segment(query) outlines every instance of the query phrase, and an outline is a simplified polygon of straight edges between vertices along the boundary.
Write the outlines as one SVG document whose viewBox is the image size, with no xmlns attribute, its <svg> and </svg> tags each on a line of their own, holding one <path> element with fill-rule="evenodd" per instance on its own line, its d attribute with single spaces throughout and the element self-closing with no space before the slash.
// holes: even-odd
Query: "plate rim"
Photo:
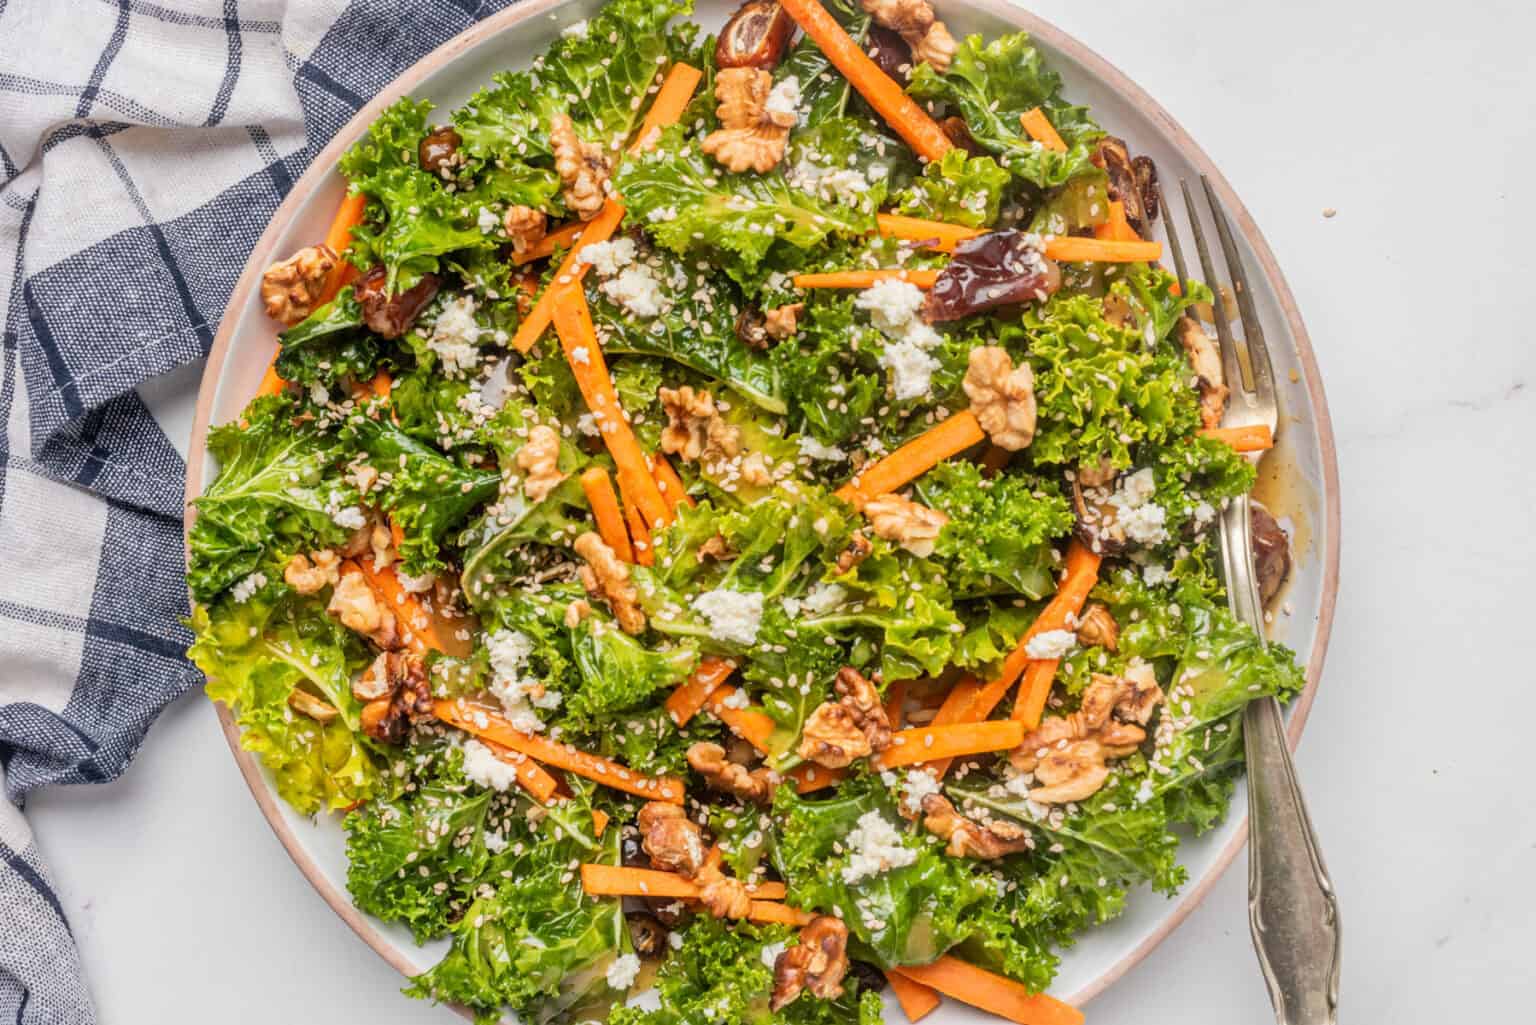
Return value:
<svg viewBox="0 0 1536 1025">
<path fill-rule="evenodd" d="M 1315 699 L 1332 632 L 1339 582 L 1341 512 L 1336 445 L 1320 370 L 1296 300 L 1272 250 L 1245 205 L 1210 157 L 1161 104 L 1109 61 L 1071 35 L 1009 0 L 967 0 L 967 4 L 1025 31 L 1079 65 L 1156 124 L 1178 150 L 1210 180 L 1274 290 L 1279 310 L 1291 331 L 1309 397 L 1320 456 L 1325 527 L 1320 604 L 1304 689 L 1290 705 L 1287 733 L 1288 745 L 1294 752 Z M 526 0 L 489 17 L 437 47 L 401 73 L 354 114 L 317 155 L 278 206 L 253 249 L 227 303 L 200 382 L 188 450 L 184 506 L 184 554 L 189 560 L 188 538 L 196 512 L 193 500 L 202 493 L 207 434 L 215 399 L 238 322 L 228 312 L 247 305 L 282 231 L 312 193 L 328 184 L 332 170 L 349 145 L 391 103 L 477 45 L 522 23 L 567 5 L 572 0 Z M 298 869 L 332 910 L 383 960 L 409 979 L 416 972 L 400 951 L 320 868 L 287 820 L 254 755 L 239 746 L 240 732 L 226 704 L 214 703 L 220 726 L 242 775 L 265 819 Z M 1234 821 L 1233 834 L 1202 877 L 1181 892 L 1151 934 L 1088 984 L 1059 998 L 1080 1007 L 1111 986 L 1144 959 L 1188 917 L 1227 870 L 1247 841 L 1247 814 Z"/>
</svg>

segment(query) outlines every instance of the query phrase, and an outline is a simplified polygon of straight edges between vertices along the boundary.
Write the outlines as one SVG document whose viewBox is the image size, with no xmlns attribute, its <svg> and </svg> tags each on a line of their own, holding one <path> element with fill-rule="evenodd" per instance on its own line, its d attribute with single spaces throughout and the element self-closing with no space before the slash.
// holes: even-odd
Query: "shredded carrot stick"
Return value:
<svg viewBox="0 0 1536 1025">
<path fill-rule="evenodd" d="M 891 746 L 871 758 L 871 767 L 882 771 L 942 758 L 946 759 L 1010 749 L 1022 743 L 1025 731 L 1024 724 L 1013 719 L 909 728 L 893 734 Z"/>
<path fill-rule="evenodd" d="M 1258 452 L 1271 449 L 1275 443 L 1273 433 L 1267 424 L 1257 424 L 1240 427 L 1216 428 L 1201 429 L 1198 434 L 1202 437 L 1225 442 L 1240 453 Z"/>
<path fill-rule="evenodd" d="M 638 565 L 647 566 L 654 565 L 655 558 L 654 543 L 651 532 L 633 502 L 625 500 L 623 508 L 624 518 L 633 542 L 634 560 Z"/>
<path fill-rule="evenodd" d="M 512 264 L 520 266 L 551 256 L 558 249 L 568 249 L 583 238 L 588 222 L 573 221 L 546 233 L 544 237 L 520 253 L 515 253 L 512 258 Z"/>
<path fill-rule="evenodd" d="M 587 863 L 580 866 L 583 889 L 592 896 L 640 896 L 690 899 L 699 896 L 700 886 L 681 874 L 642 868 Z M 783 882 L 765 881 L 747 885 L 752 898 L 766 901 L 782 900 L 788 892 Z"/>
<path fill-rule="evenodd" d="M 747 917 L 751 921 L 759 923 L 780 924 L 798 928 L 809 924 L 816 916 L 809 912 L 780 903 L 763 900 L 752 900 Z"/>
<path fill-rule="evenodd" d="M 860 509 L 871 498 L 894 491 L 925 473 L 939 463 L 984 440 L 985 433 L 970 410 L 964 410 L 937 424 L 868 467 L 836 492 L 836 496 Z"/>
<path fill-rule="evenodd" d="M 896 998 L 909 1022 L 917 1023 L 941 1004 L 941 998 L 937 991 L 893 970 L 886 973 L 886 978 Z"/>
<path fill-rule="evenodd" d="M 631 143 L 628 151 L 632 156 L 649 149 L 654 145 L 663 129 L 677 122 L 686 111 L 703 76 L 702 71 L 679 61 L 670 68 Z"/>
<path fill-rule="evenodd" d="M 554 323 L 568 362 L 618 471 L 618 485 L 626 500 L 633 503 L 647 525 L 666 522 L 669 510 L 653 480 L 648 458 L 636 439 L 622 409 L 599 344 L 585 297 L 580 289 L 566 289 L 557 294 L 554 306 Z"/>
<path fill-rule="evenodd" d="M 1020 680 L 1019 691 L 1011 717 L 1033 728 L 1040 723 L 1059 664 L 1059 659 L 1043 659 L 1029 661 Z"/>
<path fill-rule="evenodd" d="M 831 769 L 806 762 L 785 775 L 794 781 L 798 793 L 803 794 L 834 786 L 846 776 L 846 769 Z"/>
<path fill-rule="evenodd" d="M 418 597 L 404 588 L 393 565 L 377 567 L 372 556 L 368 555 L 356 560 L 346 559 L 341 566 L 341 573 L 360 573 L 385 606 L 395 617 L 406 646 L 417 652 L 433 650 L 456 655 L 468 654 L 472 646 L 442 628 L 437 619 L 422 604 Z"/>
<path fill-rule="evenodd" d="M 706 700 L 706 707 L 713 714 L 760 752 L 768 752 L 768 743 L 775 727 L 773 720 L 765 713 L 749 707 L 737 707 L 732 703 L 739 690 L 727 682 L 716 688 Z"/>
<path fill-rule="evenodd" d="M 924 247 L 943 252 L 952 252 L 958 243 L 984 234 L 985 230 L 937 221 L 899 215 L 882 213 L 877 215 L 878 232 L 881 236 L 928 244 Z"/>
<path fill-rule="evenodd" d="M 838 271 L 819 273 L 798 274 L 792 277 L 793 284 L 799 288 L 861 289 L 870 287 L 880 281 L 893 278 L 909 282 L 919 288 L 931 288 L 939 272 L 931 269 L 909 269 L 891 268 L 887 269 Z"/>
<path fill-rule="evenodd" d="M 599 809 L 593 809 L 592 814 L 594 833 L 595 837 L 600 838 L 605 831 L 607 826 L 611 820 L 608 814 Z"/>
<path fill-rule="evenodd" d="M 1123 202 L 1118 200 L 1110 200 L 1108 204 L 1109 213 L 1106 222 L 1094 227 L 1094 238 L 1099 240 L 1132 242 L 1142 240 L 1130 224 L 1126 216 Z"/>
<path fill-rule="evenodd" d="M 1058 262 L 1085 262 L 1118 263 L 1140 262 L 1155 263 L 1161 259 L 1162 243 L 1154 241 L 1127 241 L 1069 236 L 1055 236 L 1045 240 L 1044 255 Z"/>
<path fill-rule="evenodd" d="M 532 758 L 492 742 L 488 742 L 484 745 L 497 759 L 513 767 L 517 781 L 539 804 L 548 804 L 552 798 L 557 798 L 560 782 L 545 770 Z"/>
<path fill-rule="evenodd" d="M 275 360 L 269 364 L 259 385 L 254 397 L 258 398 L 281 393 L 288 383 L 276 373 Z"/>
<path fill-rule="evenodd" d="M 393 384 L 392 376 L 386 370 L 379 370 L 368 383 L 367 389 L 374 397 L 388 398 L 391 392 Z"/>
<path fill-rule="evenodd" d="M 981 688 L 981 683 L 973 676 L 967 674 L 956 681 L 929 725 L 944 726 L 968 721 L 967 716 L 971 705 L 977 693 Z M 946 774 L 953 760 L 952 758 L 935 758 L 925 766 L 940 778 Z"/>
<path fill-rule="evenodd" d="M 517 730 L 499 713 L 459 700 L 439 700 L 434 702 L 434 714 L 443 721 L 473 734 L 483 740 L 489 740 L 526 755 L 546 765 L 565 770 L 610 787 L 648 799 L 683 804 L 685 790 L 683 780 L 666 776 L 648 776 L 631 770 L 617 762 L 579 750 L 569 745 Z"/>
<path fill-rule="evenodd" d="M 914 99 L 867 55 L 818 0 L 784 0 L 782 7 L 819 47 L 827 58 L 919 156 L 931 162 L 939 160 L 954 146 L 942 130 Z"/>
<path fill-rule="evenodd" d="M 631 563 L 635 562 L 635 555 L 614 488 L 608 471 L 601 467 L 592 467 L 582 473 L 580 481 L 595 518 L 599 534 L 622 561 Z"/>
<path fill-rule="evenodd" d="M 945 954 L 931 964 L 899 966 L 892 971 L 955 999 L 1022 1025 L 1082 1025 L 1084 1017 L 1080 1010 L 1045 994 L 1034 994 L 1021 984 Z"/>
<path fill-rule="evenodd" d="M 884 708 L 888 722 L 893 730 L 898 730 L 903 727 L 905 719 L 905 711 L 904 707 L 906 691 L 906 681 L 898 680 L 888 684 L 885 697 Z"/>
<path fill-rule="evenodd" d="M 656 454 L 651 457 L 652 475 L 668 507 L 675 515 L 668 520 L 669 524 L 675 516 L 676 509 L 680 504 L 692 509 L 696 503 L 687 493 L 686 486 L 667 457 L 661 454 Z"/>
<path fill-rule="evenodd" d="M 706 655 L 685 681 L 674 689 L 665 702 L 665 707 L 675 724 L 683 727 L 701 710 L 714 690 L 726 680 L 736 667 L 734 661 Z"/>
<path fill-rule="evenodd" d="M 352 229 L 362 223 L 366 208 L 367 198 L 363 193 L 345 195 L 326 234 L 325 244 L 340 257 L 351 247 Z M 350 262 L 339 260 L 337 266 L 332 270 L 320 295 L 320 305 L 332 301 L 340 290 L 356 276 L 357 270 Z"/>
<path fill-rule="evenodd" d="M 1021 125 L 1032 140 L 1041 144 L 1045 149 L 1061 152 L 1068 150 L 1066 144 L 1041 108 L 1036 107 L 1020 115 Z"/>
</svg>

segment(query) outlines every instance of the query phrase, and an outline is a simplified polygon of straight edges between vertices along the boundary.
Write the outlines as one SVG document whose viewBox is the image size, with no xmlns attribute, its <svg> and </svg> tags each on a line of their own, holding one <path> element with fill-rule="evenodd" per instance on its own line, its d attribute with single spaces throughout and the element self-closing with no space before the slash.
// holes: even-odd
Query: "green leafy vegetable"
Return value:
<svg viewBox="0 0 1536 1025">
<path fill-rule="evenodd" d="M 940 161 L 928 164 L 920 177 L 895 197 L 895 211 L 902 214 L 974 227 L 992 226 L 998 219 L 1003 192 L 1010 179 L 1010 174 L 989 155 L 971 156 L 958 147 L 948 152 Z"/>
</svg>

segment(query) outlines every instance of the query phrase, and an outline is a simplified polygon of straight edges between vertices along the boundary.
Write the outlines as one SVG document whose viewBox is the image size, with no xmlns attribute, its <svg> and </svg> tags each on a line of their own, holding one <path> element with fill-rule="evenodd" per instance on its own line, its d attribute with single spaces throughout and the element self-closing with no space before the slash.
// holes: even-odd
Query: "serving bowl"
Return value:
<svg viewBox="0 0 1536 1025">
<path fill-rule="evenodd" d="M 1288 709 L 1288 738 L 1295 747 L 1320 678 L 1337 592 L 1339 521 L 1337 470 L 1331 426 L 1319 373 L 1294 298 L 1256 225 L 1213 163 L 1163 108 L 1108 62 L 1048 23 L 1002 0 L 939 0 L 940 12 L 956 35 L 1027 30 L 1064 81 L 1064 93 L 1074 102 L 1089 104 L 1098 122 L 1156 161 L 1163 182 L 1208 175 L 1238 232 L 1281 390 L 1282 415 L 1277 448 L 1265 456 L 1256 493 L 1291 532 L 1295 567 L 1279 602 L 1270 636 L 1292 647 L 1306 668 L 1307 687 Z M 335 162 L 387 105 L 406 93 L 447 108 L 462 104 L 498 70 L 525 66 L 555 40 L 563 27 L 592 16 L 602 0 L 526 0 L 463 33 L 419 61 L 358 112 L 299 179 L 257 244 L 237 283 L 206 364 L 189 451 L 186 497 L 190 505 L 217 471 L 205 448 L 208 427 L 235 419 L 256 389 L 275 349 L 275 333 L 258 297 L 260 273 L 272 262 L 323 236 L 345 189 Z M 1144 889 L 1132 894 L 1122 917 L 1087 931 L 1065 955 L 1051 993 L 1078 1006 L 1092 999 L 1144 957 L 1192 911 L 1243 846 L 1246 835 L 1247 792 L 1239 785 L 1227 820 L 1204 836 L 1187 838 L 1180 851 L 1190 879 L 1178 895 L 1168 899 Z M 446 940 L 418 947 L 404 928 L 374 920 L 353 907 L 347 894 L 344 834 L 335 816 L 313 823 L 281 802 L 257 758 L 239 746 L 239 732 L 227 707 L 217 709 L 228 743 L 254 798 L 298 868 L 358 936 L 404 975 L 420 973 L 443 956 Z M 992 1021 L 990 1016 L 948 1000 L 931 1018 L 940 1025 Z M 735 4 L 701 0 L 695 16 L 709 30 L 722 25 Z M 1172 216 L 1184 216 L 1174 189 L 1167 189 Z M 892 1004 L 890 1021 L 905 1020 Z"/>
</svg>

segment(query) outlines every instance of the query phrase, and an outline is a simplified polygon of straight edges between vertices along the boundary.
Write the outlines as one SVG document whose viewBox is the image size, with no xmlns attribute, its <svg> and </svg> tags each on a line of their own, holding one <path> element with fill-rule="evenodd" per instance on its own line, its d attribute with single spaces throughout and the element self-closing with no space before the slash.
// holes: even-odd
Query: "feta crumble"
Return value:
<svg viewBox="0 0 1536 1025">
<path fill-rule="evenodd" d="M 749 707 L 750 700 L 745 690 L 738 688 L 720 702 L 723 707 L 739 710 Z"/>
<path fill-rule="evenodd" d="M 640 961 L 637 955 L 631 953 L 620 955 L 608 966 L 605 977 L 608 985 L 617 990 L 626 990 L 635 982 L 640 970 Z"/>
<path fill-rule="evenodd" d="M 474 369 L 478 364 L 480 355 L 477 347 L 482 331 L 474 316 L 476 307 L 472 296 L 462 296 L 449 301 L 438 316 L 427 345 L 442 361 L 445 375 L 451 378 L 460 376 Z"/>
<path fill-rule="evenodd" d="M 236 603 L 243 603 L 247 601 L 256 593 L 267 585 L 268 579 L 264 573 L 258 571 L 252 573 L 234 584 L 231 590 L 231 595 Z"/>
<path fill-rule="evenodd" d="M 515 768 L 495 755 L 492 751 L 479 741 L 471 738 L 462 743 L 463 770 L 467 778 L 485 788 L 504 792 L 517 785 L 517 774 Z"/>
<path fill-rule="evenodd" d="M 842 869 L 841 876 L 845 883 L 855 883 L 865 878 L 914 863 L 918 852 L 902 843 L 902 834 L 877 811 L 870 811 L 860 817 L 855 828 L 844 837 L 844 846 L 852 852 L 848 864 Z"/>
<path fill-rule="evenodd" d="M 817 460 L 832 461 L 843 461 L 848 458 L 847 453 L 842 449 L 824 444 L 812 436 L 803 435 L 798 438 L 797 443 L 801 454 Z"/>
<path fill-rule="evenodd" d="M 1062 658 L 1076 646 L 1077 640 L 1076 634 L 1068 630 L 1059 629 L 1044 631 L 1031 638 L 1026 646 L 1026 653 L 1031 659 L 1044 660 L 1053 660 Z"/>
<path fill-rule="evenodd" d="M 895 278 L 885 278 L 859 293 L 855 300 L 855 307 L 870 313 L 872 323 L 882 331 L 893 337 L 902 337 L 925 301 L 925 293 L 910 282 Z"/>
<path fill-rule="evenodd" d="M 410 593 L 417 594 L 424 593 L 432 589 L 436 581 L 436 574 L 430 571 L 418 576 L 409 574 L 397 568 L 396 574 L 404 590 Z"/>
<path fill-rule="evenodd" d="M 480 206 L 477 215 L 477 226 L 482 233 L 487 234 L 495 233 L 502 226 L 502 220 L 486 206 Z"/>
<path fill-rule="evenodd" d="M 755 644 L 764 609 L 764 596 L 757 592 L 739 592 L 721 588 L 700 594 L 692 600 L 692 607 L 708 621 L 710 635 L 718 641 L 747 645 Z"/>
<path fill-rule="evenodd" d="M 367 519 L 361 508 L 350 506 L 333 511 L 331 518 L 337 525 L 349 530 L 357 530 L 366 525 Z"/>
<path fill-rule="evenodd" d="M 789 75 L 774 85 L 764 103 L 764 111 L 769 114 L 788 115 L 798 120 L 798 108 L 802 98 L 800 84 L 797 76 Z"/>
<path fill-rule="evenodd" d="M 894 396 L 897 401 L 905 401 L 921 397 L 930 390 L 933 373 L 940 368 L 939 362 L 916 344 L 903 340 L 888 343 L 878 359 L 878 364 L 889 372 Z"/>
<path fill-rule="evenodd" d="M 941 793 L 941 787 L 933 773 L 925 769 L 910 769 L 903 781 L 902 809 L 907 813 L 914 816 L 921 812 L 923 799 L 928 795 Z"/>
<path fill-rule="evenodd" d="M 576 255 L 580 261 L 588 264 L 603 277 L 610 277 L 616 274 L 623 268 L 633 263 L 637 253 L 637 246 L 633 239 L 626 237 L 582 246 Z"/>
<path fill-rule="evenodd" d="M 833 583 L 817 583 L 810 588 L 801 603 L 802 609 L 814 616 L 824 615 L 844 604 L 848 597 L 848 592 L 843 586 Z"/>
<path fill-rule="evenodd" d="M 1123 477 L 1108 500 L 1108 504 L 1115 509 L 1114 526 L 1126 537 L 1139 544 L 1150 546 L 1167 540 L 1166 510 L 1150 500 L 1155 491 L 1155 480 L 1151 468 L 1144 468 Z"/>
<path fill-rule="evenodd" d="M 608 297 L 624 307 L 637 317 L 648 318 L 657 316 L 661 311 L 663 300 L 659 282 L 646 267 L 632 266 L 623 269 L 617 276 L 603 283 L 601 288 Z"/>
<path fill-rule="evenodd" d="M 570 39 L 579 39 L 584 38 L 588 35 L 589 27 L 589 21 L 586 19 L 582 19 L 567 26 L 561 30 L 561 36 Z"/>
</svg>

